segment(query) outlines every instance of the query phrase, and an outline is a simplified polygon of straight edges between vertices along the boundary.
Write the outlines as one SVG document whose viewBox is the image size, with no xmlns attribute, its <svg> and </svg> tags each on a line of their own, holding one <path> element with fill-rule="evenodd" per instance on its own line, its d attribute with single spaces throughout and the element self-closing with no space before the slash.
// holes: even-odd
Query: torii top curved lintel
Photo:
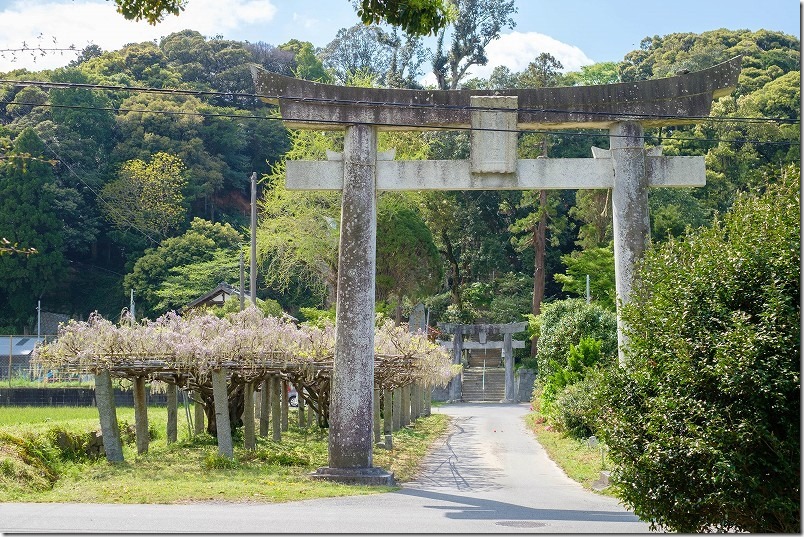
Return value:
<svg viewBox="0 0 804 537">
<path fill-rule="evenodd" d="M 729 94 L 736 86 L 741 67 L 741 56 L 725 62 L 703 70 L 667 78 L 625 83 L 589 86 L 493 90 L 420 90 L 348 87 L 322 84 L 275 74 L 253 64 L 251 70 L 257 92 L 265 102 L 278 104 L 285 123 L 292 128 L 327 130 L 341 130 L 348 124 L 373 124 L 381 130 L 423 130 L 443 128 L 469 128 L 471 124 L 470 96 L 517 96 L 517 127 L 521 129 L 568 129 L 589 128 L 604 129 L 616 122 L 636 121 L 647 127 L 693 123 L 699 118 L 708 116 L 713 99 Z"/>
</svg>

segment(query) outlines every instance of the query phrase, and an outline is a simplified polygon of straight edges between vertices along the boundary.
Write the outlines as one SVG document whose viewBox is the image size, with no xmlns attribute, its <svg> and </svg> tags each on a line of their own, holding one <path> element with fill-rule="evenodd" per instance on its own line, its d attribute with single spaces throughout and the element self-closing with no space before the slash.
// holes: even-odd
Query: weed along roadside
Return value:
<svg viewBox="0 0 804 537">
<path fill-rule="evenodd" d="M 92 407 L 33 408 L 19 407 L 0 415 L 0 502 L 35 502 L 142 503 L 163 504 L 214 501 L 247 502 L 273 502 L 386 492 L 394 488 L 355 486 L 309 479 L 309 474 L 327 462 L 327 431 L 315 425 L 299 426 L 296 409 L 290 409 L 288 429 L 278 443 L 269 437 L 257 437 L 255 449 L 245 450 L 239 429 L 234 435 L 234 458 L 218 455 L 216 438 L 204 433 L 190 435 L 185 413 L 178 413 L 179 440 L 169 444 L 165 433 L 168 417 L 165 407 L 149 407 L 149 447 L 147 452 L 138 455 L 135 441 L 133 408 L 118 408 L 118 418 L 125 462 L 108 463 L 94 441 L 98 427 L 97 411 Z M 412 479 L 429 446 L 447 429 L 448 417 L 442 414 L 433 414 L 393 433 L 393 450 L 378 446 L 373 450 L 376 463 L 393 472 L 399 483 Z"/>
<path fill-rule="evenodd" d="M 601 477 L 611 469 L 606 457 L 606 446 L 598 442 L 595 436 L 585 440 L 574 438 L 551 427 L 540 413 L 536 411 L 526 415 L 525 420 L 528 428 L 533 434 L 549 456 L 564 472 L 568 476 L 588 490 L 616 498 L 613 488 L 608 486 L 607 482 L 601 482 Z"/>
</svg>

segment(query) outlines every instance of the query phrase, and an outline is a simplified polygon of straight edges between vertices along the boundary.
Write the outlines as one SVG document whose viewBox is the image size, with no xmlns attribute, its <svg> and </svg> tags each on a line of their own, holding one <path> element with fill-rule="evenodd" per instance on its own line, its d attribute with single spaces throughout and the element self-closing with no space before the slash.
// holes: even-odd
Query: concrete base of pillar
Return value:
<svg viewBox="0 0 804 537">
<path fill-rule="evenodd" d="M 366 468 L 341 468 L 319 467 L 316 471 L 309 474 L 312 479 L 326 480 L 344 484 L 354 485 L 375 486 L 396 486 L 396 482 L 393 474 L 381 468 L 374 467 Z"/>
</svg>

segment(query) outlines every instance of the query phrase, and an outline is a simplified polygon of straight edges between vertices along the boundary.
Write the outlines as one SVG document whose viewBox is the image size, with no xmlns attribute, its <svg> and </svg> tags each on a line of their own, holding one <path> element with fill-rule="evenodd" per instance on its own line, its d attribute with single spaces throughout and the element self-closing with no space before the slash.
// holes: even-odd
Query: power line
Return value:
<svg viewBox="0 0 804 537">
<path fill-rule="evenodd" d="M 733 122 L 759 123 L 764 122 L 789 123 L 793 124 L 800 123 L 800 119 L 775 117 L 680 116 L 666 114 L 621 113 L 547 108 L 504 108 L 485 106 L 448 105 L 425 103 L 401 103 L 382 101 L 366 101 L 347 99 L 330 99 L 306 97 L 275 96 L 252 93 L 241 93 L 171 88 L 159 88 L 135 86 L 29 81 L 23 81 L 0 79 L 0 83 L 18 86 L 32 86 L 51 89 L 76 89 L 141 92 L 168 95 L 180 95 L 200 97 L 216 97 L 282 100 L 305 103 L 341 105 L 359 105 L 450 110 L 477 111 L 512 111 L 532 113 L 584 115 L 649 119 L 687 119 L 692 121 Z"/>
<path fill-rule="evenodd" d="M 97 107 L 82 105 L 60 105 L 37 103 L 22 103 L 11 101 L 0 100 L 0 104 L 13 104 L 36 107 L 104 111 L 116 113 L 135 113 L 177 116 L 189 116 L 207 118 L 223 118 L 243 120 L 249 119 L 256 120 L 283 121 L 297 123 L 330 124 L 334 126 L 339 125 L 353 125 L 357 124 L 376 126 L 408 128 L 418 130 L 466 131 L 508 132 L 542 134 L 562 137 L 593 137 L 597 136 L 620 137 L 627 137 L 623 135 L 615 135 L 611 134 L 529 129 L 521 129 L 480 128 L 431 125 L 424 123 L 415 124 L 407 123 L 368 123 L 339 120 L 307 119 L 224 113 L 207 113 L 183 111 L 175 111 L 105 107 Z M 663 138 L 678 141 L 721 143 L 779 145 L 797 145 L 799 141 L 767 141 L 752 139 L 696 138 L 690 137 L 680 138 Z M 663 139 L 658 136 L 646 135 L 642 139 Z"/>
</svg>

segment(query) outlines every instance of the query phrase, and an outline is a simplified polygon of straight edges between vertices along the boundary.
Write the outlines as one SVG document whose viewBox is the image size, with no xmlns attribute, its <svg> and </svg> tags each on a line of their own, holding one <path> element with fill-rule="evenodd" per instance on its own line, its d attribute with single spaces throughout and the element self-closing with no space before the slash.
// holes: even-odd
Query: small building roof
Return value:
<svg viewBox="0 0 804 537">
<path fill-rule="evenodd" d="M 187 310 L 205 306 L 218 306 L 222 305 L 233 296 L 239 299 L 240 295 L 240 290 L 222 281 L 213 289 L 207 293 L 197 298 L 184 306 L 183 310 Z M 250 295 L 245 293 L 244 298 L 250 301 Z"/>
<path fill-rule="evenodd" d="M 18 336 L 0 336 L 0 357 L 17 356 L 30 356 L 31 353 L 39 340 L 44 341 L 44 337 L 38 339 L 36 335 L 30 336 Z"/>
</svg>

